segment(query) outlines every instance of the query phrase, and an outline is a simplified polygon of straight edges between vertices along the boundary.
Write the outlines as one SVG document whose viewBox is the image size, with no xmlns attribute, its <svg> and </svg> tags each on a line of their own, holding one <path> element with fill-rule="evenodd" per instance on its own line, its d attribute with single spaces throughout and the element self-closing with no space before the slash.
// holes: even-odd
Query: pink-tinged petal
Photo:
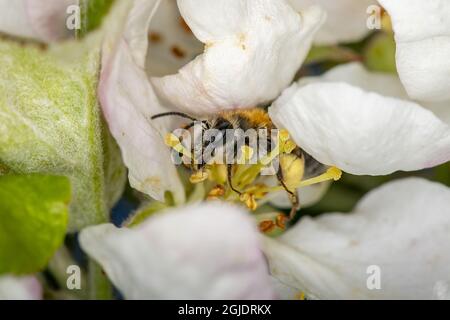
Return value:
<svg viewBox="0 0 450 320">
<path fill-rule="evenodd" d="M 273 276 L 289 286 L 305 292 L 312 297 L 322 299 L 428 299 L 447 296 L 442 283 L 447 284 L 450 279 L 450 252 L 447 245 L 450 241 L 450 189 L 444 185 L 417 178 L 410 178 L 392 182 L 372 191 L 362 199 L 351 214 L 329 213 L 316 218 L 305 217 L 285 234 L 276 240 L 266 239 L 265 252 L 269 260 Z"/>
<path fill-rule="evenodd" d="M 80 241 L 83 249 L 101 264 L 112 281 L 128 299 L 269 299 L 273 297 L 271 282 L 267 266 L 260 248 L 260 240 L 254 221 L 240 208 L 218 202 L 207 204 L 178 208 L 153 216 L 137 227 L 131 229 L 125 228 L 119 229 L 111 225 L 103 225 L 87 228 L 81 232 Z"/>
<path fill-rule="evenodd" d="M 216 112 L 220 110 L 251 107 L 273 99 L 290 83 L 309 50 L 315 32 L 323 22 L 325 17 L 324 12 L 315 6 L 298 13 L 284 0 L 279 1 L 259 0 L 179 0 L 178 4 L 182 15 L 194 34 L 205 44 L 205 52 L 180 70 L 178 74 L 152 79 L 158 95 L 178 109 L 193 114 L 204 114 Z"/>
<path fill-rule="evenodd" d="M 295 0 L 288 0 L 297 10 L 302 10 L 312 5 L 318 5 L 326 11 L 327 15 L 327 19 L 322 27 L 318 31 L 314 39 L 314 43 L 320 45 L 326 45 L 335 44 L 343 42 L 353 42 L 358 41 L 365 37 L 372 31 L 367 26 L 367 22 L 369 15 L 367 12 L 369 7 L 377 3 L 376 0 Z"/>
<path fill-rule="evenodd" d="M 396 53 L 397 68 L 402 82 L 411 98 L 420 100 L 439 101 L 450 100 L 450 2 L 446 0 L 379 0 L 380 4 L 386 9 L 391 17 L 397 46 Z"/>
<path fill-rule="evenodd" d="M 269 110 L 271 118 L 278 127 L 287 129 L 295 141 L 299 145 L 321 163 L 337 166 L 347 172 L 359 175 L 384 175 L 398 170 L 411 171 L 435 166 L 450 160 L 450 127 L 431 112 L 417 103 L 394 97 L 399 91 L 400 86 L 394 76 L 382 74 L 370 74 L 357 64 L 348 64 L 334 69 L 324 76 L 314 79 L 306 79 L 286 90 Z"/>
<path fill-rule="evenodd" d="M 18 277 L 14 276 L 4 275 L 0 277 L 0 300 L 41 300 L 43 295 L 41 284 L 39 282 L 35 277 L 31 276 Z"/>
<path fill-rule="evenodd" d="M 16 36 L 34 39 L 46 42 L 52 42 L 64 39 L 74 34 L 74 30 L 69 30 L 66 25 L 66 20 L 69 15 L 66 9 L 71 5 L 77 4 L 77 0 L 16 0 L 12 1 L 8 0 L 0 0 L 0 32 L 2 32 Z"/>
<path fill-rule="evenodd" d="M 163 121 L 153 124 L 150 118 L 154 114 L 165 110 L 156 97 L 144 69 L 148 42 L 147 35 L 148 25 L 157 7 L 158 1 L 134 1 L 130 10 L 117 10 L 126 12 L 124 29 L 120 29 L 120 20 L 115 22 L 119 31 L 111 32 L 104 45 L 102 70 L 100 79 L 99 96 L 103 111 L 111 132 L 120 146 L 125 164 L 129 170 L 129 179 L 132 186 L 158 200 L 164 200 L 165 191 L 171 191 L 179 202 L 184 200 L 184 191 L 174 165 L 171 160 L 169 151 L 159 130 Z"/>
</svg>

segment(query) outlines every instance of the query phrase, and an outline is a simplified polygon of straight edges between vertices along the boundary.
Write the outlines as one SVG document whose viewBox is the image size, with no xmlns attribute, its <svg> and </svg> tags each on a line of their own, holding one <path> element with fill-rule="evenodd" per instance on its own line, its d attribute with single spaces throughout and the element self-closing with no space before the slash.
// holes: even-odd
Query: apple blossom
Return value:
<svg viewBox="0 0 450 320">
<path fill-rule="evenodd" d="M 222 14 L 222 1 L 200 5 L 197 1 L 179 0 L 180 12 L 195 35 L 206 44 L 205 53 L 181 69 L 178 74 L 148 80 L 145 70 L 149 42 L 146 30 L 157 10 L 158 1 L 149 2 L 135 1 L 123 19 L 123 29 L 117 28 L 105 43 L 99 96 L 110 128 L 122 150 L 132 186 L 162 202 L 166 191 L 171 191 L 178 203 L 184 202 L 183 188 L 174 166 L 169 160 L 169 151 L 165 148 L 162 136 L 176 127 L 172 120 L 154 122 L 150 120 L 151 116 L 164 111 L 182 110 L 192 114 L 206 114 L 237 107 L 244 108 L 274 98 L 292 79 L 295 70 L 308 50 L 314 34 L 323 22 L 323 15 L 316 6 L 303 12 L 300 20 L 286 1 L 276 2 L 257 0 L 252 1 L 258 10 L 246 11 L 239 0 L 226 3 L 230 14 L 220 15 L 223 20 L 211 19 L 215 12 Z M 277 127 L 287 129 L 297 144 L 319 161 L 327 165 L 336 166 L 350 173 L 380 175 L 400 170 L 418 170 L 449 161 L 449 127 L 430 112 L 411 102 L 381 96 L 341 83 L 314 83 L 306 85 L 301 81 L 287 89 L 269 108 L 269 113 Z M 267 38 L 259 36 L 270 20 L 273 30 Z M 263 19 L 266 15 L 274 17 L 278 14 L 288 15 L 290 19 Z M 256 55 L 272 62 L 260 65 L 252 57 Z M 298 55 L 286 55 L 284 51 L 295 52 L 295 47 Z M 243 32 L 246 36 L 244 42 L 239 40 Z M 236 16 L 243 19 L 236 25 Z M 355 79 L 359 86 L 362 79 Z M 272 50 L 275 43 L 277 50 Z"/>
<path fill-rule="evenodd" d="M 150 218 L 137 227 L 119 229 L 107 224 L 89 228 L 81 233 L 82 247 L 102 265 L 115 284 L 129 298 L 171 298 L 194 297 L 249 298 L 270 296 L 274 288 L 264 274 L 264 263 L 254 253 L 263 250 L 269 262 L 279 296 L 300 291 L 313 298 L 431 298 L 448 278 L 447 268 L 450 256 L 436 243 L 448 242 L 448 188 L 420 179 L 408 179 L 387 184 L 367 195 L 351 215 L 326 214 L 316 219 L 305 218 L 278 239 L 262 238 L 261 242 L 255 240 L 255 232 L 242 209 L 221 204 L 200 204 L 185 207 L 184 187 L 165 147 L 163 136 L 179 125 L 176 119 L 150 120 L 153 114 L 178 110 L 201 116 L 229 109 L 250 107 L 273 100 L 268 112 L 276 125 L 287 130 L 297 144 L 321 163 L 358 175 L 385 175 L 399 170 L 410 171 L 435 166 L 450 160 L 450 133 L 447 110 L 442 103 L 428 103 L 410 100 L 396 76 L 370 73 L 357 63 L 340 66 L 319 77 L 302 79 L 286 89 L 307 53 L 317 31 L 323 23 L 324 13 L 317 7 L 307 8 L 299 17 L 289 2 L 251 1 L 245 7 L 240 0 L 208 2 L 178 0 L 180 13 L 195 36 L 205 44 L 205 51 L 175 74 L 162 76 L 152 74 L 158 53 L 147 33 L 153 17 L 158 14 L 158 1 L 137 1 L 123 6 L 123 13 L 114 31 L 107 36 L 103 51 L 103 64 L 99 94 L 106 120 L 122 151 L 132 186 L 160 201 L 171 191 L 179 207 Z M 367 287 L 367 267 L 379 265 L 389 284 L 376 292 Z M 233 263 L 237 240 L 241 239 L 251 254 L 242 263 L 243 269 Z M 397 245 L 387 250 L 386 241 L 394 234 Z M 192 44 L 192 38 L 182 36 L 174 39 Z M 230 226 L 247 229 L 230 236 L 233 232 Z M 209 244 L 202 243 L 201 236 L 204 232 Z M 148 277 L 148 269 L 160 276 Z M 198 274 L 204 264 L 205 278 Z M 426 224 L 422 212 L 429 212 Z M 217 275 L 216 269 L 229 270 Z M 215 262 L 202 263 L 208 257 Z M 226 252 L 224 256 L 217 257 L 217 252 Z M 420 255 L 427 261 L 417 260 Z M 236 287 L 234 292 L 225 289 Z"/>
</svg>

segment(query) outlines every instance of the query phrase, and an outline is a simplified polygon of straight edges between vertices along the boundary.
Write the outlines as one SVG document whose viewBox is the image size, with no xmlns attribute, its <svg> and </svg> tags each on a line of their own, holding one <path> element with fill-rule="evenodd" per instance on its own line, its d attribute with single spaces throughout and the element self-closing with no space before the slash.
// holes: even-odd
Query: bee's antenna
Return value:
<svg viewBox="0 0 450 320">
<path fill-rule="evenodd" d="M 152 120 L 162 117 L 169 116 L 178 116 L 189 119 L 193 121 L 198 121 L 197 119 L 190 116 L 184 113 L 180 112 L 165 112 L 167 113 L 163 113 L 157 114 L 151 117 L 151 121 Z"/>
</svg>

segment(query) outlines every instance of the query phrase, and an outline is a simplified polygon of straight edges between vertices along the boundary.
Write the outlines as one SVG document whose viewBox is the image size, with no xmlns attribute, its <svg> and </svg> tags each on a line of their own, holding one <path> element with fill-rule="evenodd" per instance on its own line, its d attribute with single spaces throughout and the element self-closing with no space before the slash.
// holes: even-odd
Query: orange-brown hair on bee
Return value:
<svg viewBox="0 0 450 320">
<path fill-rule="evenodd" d="M 257 129 L 262 128 L 273 129 L 274 126 L 268 114 L 265 110 L 258 108 L 247 109 L 226 111 L 221 112 L 213 118 L 222 118 L 226 120 L 232 124 L 234 128 L 240 128 L 244 130 L 251 129 Z"/>
</svg>

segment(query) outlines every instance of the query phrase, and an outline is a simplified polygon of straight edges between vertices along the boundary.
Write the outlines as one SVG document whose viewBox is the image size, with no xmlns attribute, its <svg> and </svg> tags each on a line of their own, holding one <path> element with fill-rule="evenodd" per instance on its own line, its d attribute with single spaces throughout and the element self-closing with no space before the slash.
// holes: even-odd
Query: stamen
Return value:
<svg viewBox="0 0 450 320">
<path fill-rule="evenodd" d="M 290 154 L 297 146 L 294 141 L 290 140 L 288 140 L 283 144 L 282 151 L 284 153 Z"/>
<path fill-rule="evenodd" d="M 283 142 L 284 142 L 288 140 L 289 140 L 290 136 L 288 131 L 284 129 L 283 129 L 279 131 L 279 139 Z"/>
<path fill-rule="evenodd" d="M 191 175 L 190 180 L 191 183 L 196 184 L 205 181 L 208 177 L 209 176 L 207 171 L 203 170 L 198 170 Z"/>
<path fill-rule="evenodd" d="M 332 180 L 336 181 L 340 179 L 342 175 L 342 171 L 339 168 L 335 167 L 330 167 L 326 172 L 316 177 L 301 181 L 295 185 L 292 185 L 291 189 L 295 189 L 319 183 L 330 180 Z M 278 186 L 270 188 L 270 192 L 279 191 L 285 189 L 281 186 Z"/>
<path fill-rule="evenodd" d="M 266 166 L 272 162 L 281 152 L 279 145 L 277 143 L 277 146 L 269 153 L 260 160 L 260 163 L 261 167 L 264 166 Z"/>
<path fill-rule="evenodd" d="M 342 175 L 342 171 L 339 168 L 335 167 L 330 167 L 325 173 L 313 178 L 301 181 L 298 186 L 299 187 L 309 186 L 310 185 L 320 183 L 325 181 L 332 180 L 336 181 L 340 179 Z"/>
<path fill-rule="evenodd" d="M 276 226 L 274 222 L 270 220 L 264 220 L 259 223 L 259 230 L 264 233 L 267 233 L 272 231 L 275 227 Z"/>
<path fill-rule="evenodd" d="M 289 220 L 288 217 L 283 214 L 279 214 L 276 218 L 276 225 L 280 228 L 284 230 L 286 227 L 286 222 Z"/>
<path fill-rule="evenodd" d="M 187 158 L 192 159 L 192 153 L 184 147 L 178 137 L 171 133 L 170 133 L 165 136 L 165 144 L 184 156 L 189 157 Z"/>
<path fill-rule="evenodd" d="M 253 194 L 247 193 L 242 193 L 240 196 L 240 200 L 245 203 L 248 208 L 253 211 L 256 210 L 257 206 L 257 203 Z"/>
<path fill-rule="evenodd" d="M 218 185 L 211 189 L 211 190 L 208 194 L 208 199 L 214 199 L 218 197 L 223 196 L 225 193 L 225 189 L 223 185 Z"/>
</svg>

